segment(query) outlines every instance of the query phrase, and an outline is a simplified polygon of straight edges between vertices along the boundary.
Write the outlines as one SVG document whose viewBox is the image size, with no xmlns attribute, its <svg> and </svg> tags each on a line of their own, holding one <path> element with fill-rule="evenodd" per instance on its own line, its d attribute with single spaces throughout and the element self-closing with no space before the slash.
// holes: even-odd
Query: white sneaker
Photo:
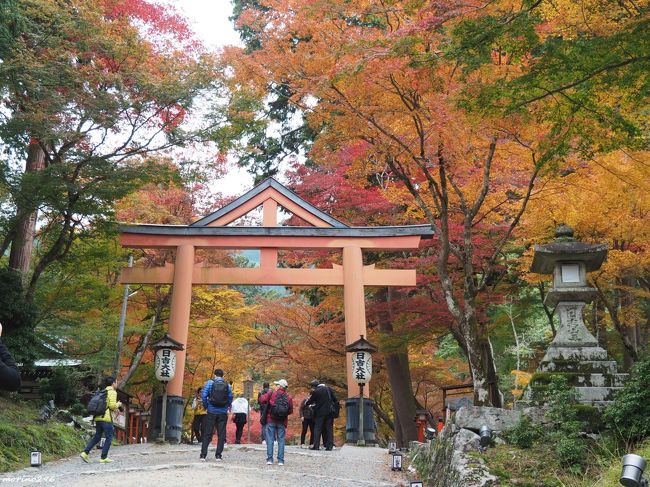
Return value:
<svg viewBox="0 0 650 487">
<path fill-rule="evenodd" d="M 284 462 L 278 462 L 278 466 L 284 466 Z"/>
<path fill-rule="evenodd" d="M 262 440 L 262 445 L 266 445 L 266 441 L 264 440 Z"/>
<path fill-rule="evenodd" d="M 266 463 L 268 465 L 273 465 L 273 461 L 268 460 Z"/>
</svg>

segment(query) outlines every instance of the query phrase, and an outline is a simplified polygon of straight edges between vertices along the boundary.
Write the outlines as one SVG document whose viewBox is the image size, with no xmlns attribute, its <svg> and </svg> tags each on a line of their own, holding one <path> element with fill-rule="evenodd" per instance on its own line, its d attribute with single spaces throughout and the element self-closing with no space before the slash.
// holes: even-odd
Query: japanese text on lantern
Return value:
<svg viewBox="0 0 650 487">
<path fill-rule="evenodd" d="M 156 352 L 155 369 L 156 377 L 158 380 L 167 382 L 172 380 L 175 374 L 176 357 L 174 352 L 169 349 L 161 349 Z"/>
<path fill-rule="evenodd" d="M 370 381 L 372 373 L 372 360 L 371 353 L 360 351 L 352 353 L 352 374 L 357 383 L 366 383 Z"/>
</svg>

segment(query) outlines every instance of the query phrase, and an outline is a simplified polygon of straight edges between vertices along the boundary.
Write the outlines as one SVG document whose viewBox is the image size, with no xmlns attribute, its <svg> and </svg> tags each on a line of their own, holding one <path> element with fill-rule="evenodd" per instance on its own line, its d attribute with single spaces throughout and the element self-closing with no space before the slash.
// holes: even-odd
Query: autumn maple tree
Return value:
<svg viewBox="0 0 650 487">
<path fill-rule="evenodd" d="M 467 84 L 454 76 L 453 67 L 437 61 L 433 53 L 442 41 L 427 30 L 396 28 L 416 20 L 407 10 L 382 11 L 382 7 L 371 2 L 353 6 L 329 2 L 325 8 L 316 10 L 307 7 L 291 11 L 279 3 L 269 3 L 269 11 L 249 10 L 249 23 L 264 26 L 275 14 L 284 19 L 282 28 L 262 30 L 263 48 L 244 57 L 235 65 L 253 88 L 269 77 L 286 80 L 295 92 L 294 101 L 308 111 L 309 123 L 323 128 L 315 142 L 312 154 L 322 165 L 336 165 L 341 158 L 351 157 L 353 162 L 348 176 L 362 180 L 369 175 L 385 174 L 385 197 L 410 209 L 415 217 L 430 223 L 436 235 L 437 249 L 437 270 L 448 308 L 458 328 L 458 336 L 468 354 L 475 386 L 477 403 L 501 405 L 495 366 L 485 322 L 481 320 L 477 300 L 492 278 L 499 255 L 526 204 L 538 172 L 537 150 L 515 121 L 476 118 L 456 108 L 453 97 Z M 492 249 L 481 262 L 476 258 L 475 239 L 482 231 L 492 236 L 484 241 Z M 399 46 L 398 36 L 403 36 L 403 49 L 395 49 L 385 40 L 388 35 L 395 37 L 392 42 Z M 462 268 L 462 278 L 453 280 L 451 268 Z M 513 215 L 509 223 L 499 227 L 505 213 Z M 506 186 L 519 194 L 514 199 L 505 194 Z M 310 98 L 317 100 L 313 109 L 308 106 Z"/>
<path fill-rule="evenodd" d="M 32 300 L 39 277 L 48 266 L 68 253 L 74 240 L 100 225 L 112 212 L 112 203 L 155 176 L 157 167 L 145 164 L 143 156 L 182 143 L 192 135 L 182 127 L 184 118 L 198 92 L 211 85 L 212 62 L 191 39 L 191 32 L 183 20 L 171 10 L 147 1 L 97 0 L 76 5 L 42 0 L 23 0 L 9 3 L 3 14 L 4 21 L 0 49 L 0 86 L 5 110 L 0 121 L 0 135 L 9 158 L 2 161 L 3 183 L 10 196 L 11 209 L 3 220 L 2 253 L 9 249 L 9 267 L 23 275 L 28 300 Z M 38 228 L 39 250 L 33 248 L 37 217 L 43 222 Z"/>
<path fill-rule="evenodd" d="M 300 110 L 315 137 L 309 157 L 327 169 L 351 160 L 347 176 L 363 185 L 373 178 L 382 178 L 385 197 L 412 214 L 412 221 L 428 221 L 435 234 L 435 268 L 445 302 L 454 324 L 451 330 L 467 354 L 474 383 L 476 404 L 502 405 L 485 309 L 492 288 L 504 273 L 503 256 L 540 178 L 565 165 L 568 154 L 610 150 L 612 146 L 637 144 L 632 115 L 642 116 L 640 100 L 624 96 L 626 84 L 643 81 L 647 58 L 639 46 L 628 52 L 621 44 L 632 40 L 646 26 L 645 5 L 617 6 L 617 14 L 598 8 L 592 18 L 582 21 L 567 1 L 560 4 L 495 2 L 487 6 L 461 3 L 363 2 L 284 2 L 238 2 L 237 25 L 249 41 L 246 50 L 233 48 L 225 54 L 235 73 L 231 85 L 236 100 L 248 100 L 249 111 L 232 120 L 240 125 L 242 116 L 256 122 L 255 100 L 281 100 L 270 87 L 282 87 L 283 101 Z M 585 25 L 597 20 L 601 23 L 584 43 Z M 615 103 L 602 97 L 623 90 Z M 604 59 L 594 54 L 615 45 Z"/>
</svg>

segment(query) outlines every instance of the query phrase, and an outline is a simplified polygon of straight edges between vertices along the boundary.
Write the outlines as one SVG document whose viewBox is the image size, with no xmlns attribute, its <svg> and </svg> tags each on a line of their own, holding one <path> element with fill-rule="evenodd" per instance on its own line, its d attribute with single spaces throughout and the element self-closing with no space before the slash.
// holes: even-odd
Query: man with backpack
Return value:
<svg viewBox="0 0 650 487">
<path fill-rule="evenodd" d="M 233 400 L 233 391 L 229 384 L 225 382 L 223 378 L 224 372 L 220 369 L 214 370 L 214 378 L 207 381 L 203 388 L 202 397 L 203 404 L 207 412 L 204 422 L 204 428 L 200 458 L 201 462 L 206 460 L 208 447 L 212 439 L 215 428 L 217 432 L 217 446 L 215 457 L 217 461 L 222 460 L 222 454 L 226 438 L 227 414 Z"/>
<path fill-rule="evenodd" d="M 277 386 L 276 391 L 270 391 L 260 397 L 260 405 L 268 404 L 267 410 L 266 425 L 267 459 L 267 465 L 273 465 L 274 438 L 277 438 L 278 446 L 277 460 L 279 466 L 284 466 L 284 456 L 286 429 L 288 422 L 288 416 L 293 413 L 293 402 L 291 397 L 287 393 L 288 383 L 284 378 L 274 382 Z"/>
<path fill-rule="evenodd" d="M 105 378 L 103 382 L 104 388 L 94 393 L 88 404 L 88 413 L 93 414 L 96 430 L 95 435 L 91 439 L 80 456 L 84 462 L 89 463 L 89 454 L 93 447 L 100 442 L 102 435 L 106 438 L 101 452 L 100 463 L 109 463 L 114 461 L 108 457 L 108 452 L 110 448 L 114 431 L 113 422 L 111 413 L 122 407 L 122 403 L 117 400 L 117 394 L 115 386 L 115 378 L 110 376 Z"/>
</svg>

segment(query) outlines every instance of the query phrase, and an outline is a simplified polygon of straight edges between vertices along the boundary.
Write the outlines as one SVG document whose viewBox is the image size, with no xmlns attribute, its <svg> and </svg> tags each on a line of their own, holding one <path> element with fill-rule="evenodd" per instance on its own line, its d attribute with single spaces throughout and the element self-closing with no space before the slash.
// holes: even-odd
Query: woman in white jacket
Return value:
<svg viewBox="0 0 650 487">
<path fill-rule="evenodd" d="M 235 443 L 240 444 L 244 426 L 247 423 L 249 408 L 248 400 L 241 394 L 233 401 L 231 408 L 232 415 L 232 419 L 236 426 L 236 430 Z"/>
</svg>

